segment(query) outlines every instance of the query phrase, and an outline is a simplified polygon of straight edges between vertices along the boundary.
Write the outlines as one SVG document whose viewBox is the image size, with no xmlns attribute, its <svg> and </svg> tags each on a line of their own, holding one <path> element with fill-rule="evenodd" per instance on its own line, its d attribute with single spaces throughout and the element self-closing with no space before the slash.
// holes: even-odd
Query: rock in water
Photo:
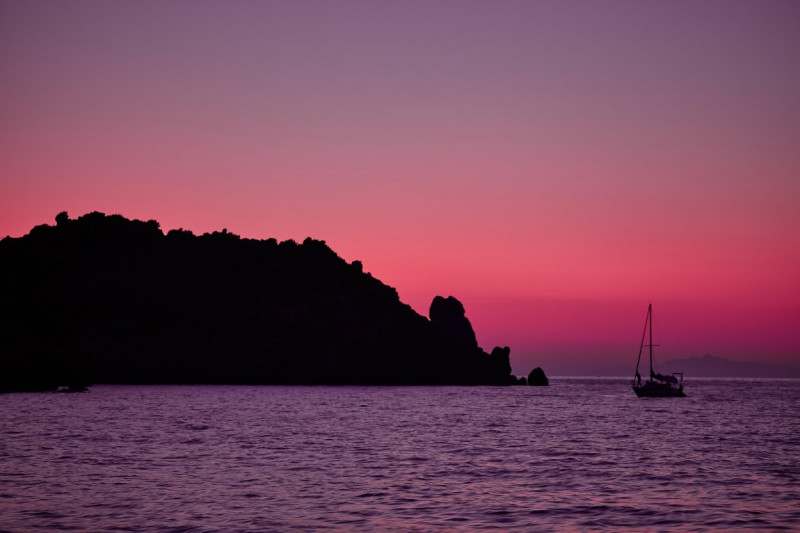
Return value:
<svg viewBox="0 0 800 533">
<path fill-rule="evenodd" d="M 528 385 L 535 386 L 549 386 L 549 381 L 544 372 L 542 368 L 537 367 L 531 371 L 528 377 Z"/>
</svg>

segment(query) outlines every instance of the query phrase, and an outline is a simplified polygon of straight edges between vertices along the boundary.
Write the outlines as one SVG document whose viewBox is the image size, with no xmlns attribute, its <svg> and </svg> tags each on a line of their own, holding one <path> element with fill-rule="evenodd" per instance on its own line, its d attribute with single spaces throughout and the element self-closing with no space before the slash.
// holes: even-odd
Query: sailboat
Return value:
<svg viewBox="0 0 800 533">
<path fill-rule="evenodd" d="M 685 397 L 683 390 L 683 372 L 677 372 L 670 375 L 663 375 L 655 372 L 653 368 L 652 314 L 652 304 L 649 304 L 641 343 L 639 353 L 637 360 L 636 371 L 632 385 L 634 391 L 638 397 Z M 639 371 L 639 367 L 644 346 L 649 346 L 650 373 L 649 378 L 643 382 Z M 649 330 L 649 344 L 645 345 L 645 341 Z"/>
</svg>

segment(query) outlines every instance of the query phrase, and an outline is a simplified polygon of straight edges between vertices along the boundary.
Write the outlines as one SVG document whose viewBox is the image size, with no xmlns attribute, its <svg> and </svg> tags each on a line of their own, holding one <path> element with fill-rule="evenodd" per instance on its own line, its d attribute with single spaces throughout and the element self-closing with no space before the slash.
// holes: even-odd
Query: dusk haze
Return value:
<svg viewBox="0 0 800 533">
<path fill-rule="evenodd" d="M 800 519 L 800 0 L 1 0 L 0 22 L 0 529 L 14 533 L 63 531 L 242 532 L 709 531 L 797 531 Z"/>
<path fill-rule="evenodd" d="M 796 331 L 800 320 L 800 50 L 800 6 L 795 2 L 203 2 L 5 2 L 0 7 L 0 121 L 0 235 L 20 236 L 66 209 L 73 217 L 94 211 L 159 222 L 164 230 L 183 228 L 199 233 L 225 229 L 248 238 L 323 239 L 346 260 L 362 260 L 365 269 L 399 291 L 400 298 L 423 314 L 435 294 L 454 295 L 463 302 L 482 346 L 509 345 L 518 374 L 537 364 L 558 372 L 577 373 L 585 366 L 633 364 L 642 314 L 650 301 L 656 303 L 662 357 L 691 357 L 709 353 L 736 360 L 799 364 Z"/>
</svg>

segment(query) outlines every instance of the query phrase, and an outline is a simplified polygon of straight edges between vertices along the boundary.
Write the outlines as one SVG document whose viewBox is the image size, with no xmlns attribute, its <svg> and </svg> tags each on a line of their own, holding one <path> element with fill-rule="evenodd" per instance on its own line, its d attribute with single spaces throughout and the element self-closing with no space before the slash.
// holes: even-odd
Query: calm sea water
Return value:
<svg viewBox="0 0 800 533">
<path fill-rule="evenodd" d="M 648 399 L 635 397 L 626 379 L 553 379 L 551 387 L 326 387 L 96 386 L 87 394 L 13 394 L 0 396 L 0 529 L 12 531 L 309 531 L 642 530 L 800 530 L 800 380 L 687 380 L 688 399 Z"/>
</svg>

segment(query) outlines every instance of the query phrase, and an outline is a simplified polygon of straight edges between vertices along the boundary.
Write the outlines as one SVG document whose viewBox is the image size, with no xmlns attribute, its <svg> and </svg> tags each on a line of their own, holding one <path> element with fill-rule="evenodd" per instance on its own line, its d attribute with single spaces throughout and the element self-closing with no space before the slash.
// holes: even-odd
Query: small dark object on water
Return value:
<svg viewBox="0 0 800 533">
<path fill-rule="evenodd" d="M 81 384 L 71 384 L 71 385 L 57 389 L 56 392 L 61 393 L 68 393 L 89 392 L 89 387 Z"/>
<path fill-rule="evenodd" d="M 549 381 L 544 372 L 542 368 L 537 367 L 531 371 L 527 379 L 528 385 L 535 386 L 549 386 Z"/>
</svg>

